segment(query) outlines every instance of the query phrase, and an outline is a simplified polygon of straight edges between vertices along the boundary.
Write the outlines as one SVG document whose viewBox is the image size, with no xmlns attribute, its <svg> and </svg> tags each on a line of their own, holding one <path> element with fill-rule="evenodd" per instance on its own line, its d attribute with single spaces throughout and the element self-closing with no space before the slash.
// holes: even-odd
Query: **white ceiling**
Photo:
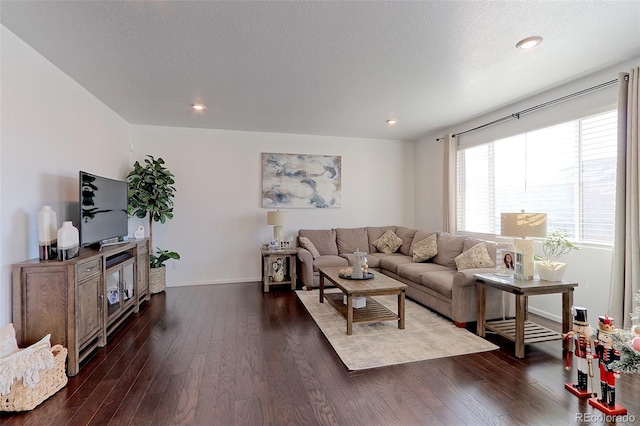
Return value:
<svg viewBox="0 0 640 426">
<path fill-rule="evenodd" d="M 139 124 L 411 140 L 559 84 L 640 55 L 640 1 L 351 1 L 237 1 L 225 2 L 203 1 L 0 1 L 0 22 L 130 123 Z M 519 51 L 514 46 L 518 40 L 540 34 L 545 42 L 531 51 Z M 192 102 L 204 102 L 209 108 L 197 115 L 188 108 Z M 394 128 L 384 124 L 389 117 L 400 120 Z"/>
</svg>

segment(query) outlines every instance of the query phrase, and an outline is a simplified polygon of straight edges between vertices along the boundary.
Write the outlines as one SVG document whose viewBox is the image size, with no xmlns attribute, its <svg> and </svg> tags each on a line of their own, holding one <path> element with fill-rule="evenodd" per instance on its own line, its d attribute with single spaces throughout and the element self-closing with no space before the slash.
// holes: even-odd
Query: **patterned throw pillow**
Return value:
<svg viewBox="0 0 640 426">
<path fill-rule="evenodd" d="M 485 243 L 480 243 L 475 245 L 468 250 L 462 253 L 455 258 L 456 267 L 459 270 L 478 268 L 489 268 L 494 266 L 494 262 L 489 255 Z"/>
<path fill-rule="evenodd" d="M 433 257 L 437 254 L 437 235 L 433 234 L 416 243 L 413 248 L 413 262 L 423 262 Z"/>
<path fill-rule="evenodd" d="M 0 358 L 2 358 L 17 352 L 19 351 L 15 334 L 15 330 L 12 323 L 9 324 L 1 328 L 0 329 Z"/>
<path fill-rule="evenodd" d="M 320 256 L 319 252 L 311 241 L 306 237 L 299 237 L 299 242 L 301 246 L 309 251 L 314 259 Z"/>
<path fill-rule="evenodd" d="M 381 252 L 387 254 L 394 253 L 403 244 L 403 240 L 399 237 L 391 230 L 387 230 L 383 235 L 374 242 L 374 246 Z"/>
</svg>

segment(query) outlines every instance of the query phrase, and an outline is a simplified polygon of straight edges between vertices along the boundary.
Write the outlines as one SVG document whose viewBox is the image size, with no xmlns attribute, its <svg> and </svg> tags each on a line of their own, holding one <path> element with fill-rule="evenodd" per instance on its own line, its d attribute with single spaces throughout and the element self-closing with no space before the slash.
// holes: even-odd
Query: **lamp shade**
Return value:
<svg viewBox="0 0 640 426">
<path fill-rule="evenodd" d="M 523 212 L 519 213 L 501 213 L 501 236 L 523 237 L 546 237 L 547 231 L 547 213 L 528 213 Z"/>
<path fill-rule="evenodd" d="M 267 225 L 282 226 L 288 224 L 288 212 L 277 210 L 279 211 L 267 211 Z"/>
</svg>

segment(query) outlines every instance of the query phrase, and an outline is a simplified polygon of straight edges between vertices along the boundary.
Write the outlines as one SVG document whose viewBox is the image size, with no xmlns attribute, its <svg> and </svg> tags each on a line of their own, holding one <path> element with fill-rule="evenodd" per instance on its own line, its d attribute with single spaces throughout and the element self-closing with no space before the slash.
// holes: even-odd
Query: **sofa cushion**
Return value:
<svg viewBox="0 0 640 426">
<path fill-rule="evenodd" d="M 400 248 L 404 241 L 396 235 L 392 230 L 387 230 L 383 235 L 374 242 L 374 244 L 379 251 L 386 254 L 394 253 Z"/>
<path fill-rule="evenodd" d="M 433 260 L 434 263 L 454 269 L 456 268 L 455 257 L 462 253 L 465 239 L 468 237 L 464 236 L 458 236 L 447 233 L 439 233 L 437 239 L 437 253 Z"/>
<path fill-rule="evenodd" d="M 431 234 L 431 235 L 414 244 L 412 247 L 412 258 L 413 262 L 423 262 L 434 257 L 437 253 L 437 234 Z"/>
<path fill-rule="evenodd" d="M 417 230 L 413 240 L 409 255 L 413 257 L 413 252 L 415 245 L 416 244 L 426 238 L 432 235 L 436 235 L 437 237 L 437 232 L 426 231 L 422 230 Z"/>
<path fill-rule="evenodd" d="M 320 256 L 320 255 L 317 249 L 313 243 L 306 237 L 300 237 L 298 238 L 300 246 L 304 248 L 309 251 L 314 259 Z"/>
<path fill-rule="evenodd" d="M 344 258 L 337 255 L 322 255 L 313 261 L 313 268 L 314 272 L 318 272 L 318 268 L 325 267 L 348 267 L 348 260 Z"/>
<path fill-rule="evenodd" d="M 485 243 L 486 247 L 488 253 L 490 258 L 495 262 L 496 256 L 496 251 L 498 244 L 494 243 L 496 242 L 482 240 L 477 238 L 468 237 L 464 242 L 463 251 L 466 251 L 480 243 Z"/>
<path fill-rule="evenodd" d="M 468 250 L 463 252 L 454 259 L 458 270 L 462 270 L 478 268 L 489 268 L 495 265 L 487 250 L 486 244 L 484 242 L 480 242 Z"/>
<path fill-rule="evenodd" d="M 411 255 L 410 252 L 415 233 L 416 233 L 416 229 L 406 228 L 407 227 L 398 226 L 394 232 L 398 237 L 402 239 L 402 244 L 400 247 L 399 252 L 407 256 Z"/>
<path fill-rule="evenodd" d="M 448 270 L 434 271 L 422 274 L 420 278 L 420 283 L 439 293 L 448 299 L 452 299 L 453 289 L 454 274 L 459 273 L 453 269 L 446 269 Z M 428 264 L 420 264 L 424 266 Z"/>
<path fill-rule="evenodd" d="M 338 251 L 336 241 L 336 233 L 335 229 L 325 230 L 312 230 L 300 229 L 298 235 L 309 239 L 317 249 L 320 255 L 338 255 Z"/>
<path fill-rule="evenodd" d="M 416 283 L 421 283 L 421 276 L 426 273 L 430 273 L 436 271 L 448 271 L 449 268 L 439 265 L 432 263 L 417 263 L 412 262 L 403 264 L 397 266 L 397 275 L 410 280 Z"/>
<path fill-rule="evenodd" d="M 393 273 L 397 274 L 398 266 L 407 263 L 412 263 L 412 258 L 408 256 L 405 256 L 399 253 L 391 253 L 393 254 L 384 255 L 380 260 L 380 267 Z"/>
<path fill-rule="evenodd" d="M 380 251 L 377 248 L 373 243 L 384 234 L 388 230 L 395 231 L 396 227 L 394 226 L 386 226 L 384 227 L 366 227 L 367 231 L 369 244 L 369 253 L 375 253 Z"/>
<path fill-rule="evenodd" d="M 367 263 L 369 268 L 380 268 L 381 264 L 381 260 L 385 255 L 381 253 L 377 253 L 371 254 L 371 253 L 367 255 Z"/>
<path fill-rule="evenodd" d="M 369 247 L 368 236 L 366 228 L 337 228 L 336 231 L 338 254 L 352 254 L 358 250 L 368 252 Z"/>
</svg>

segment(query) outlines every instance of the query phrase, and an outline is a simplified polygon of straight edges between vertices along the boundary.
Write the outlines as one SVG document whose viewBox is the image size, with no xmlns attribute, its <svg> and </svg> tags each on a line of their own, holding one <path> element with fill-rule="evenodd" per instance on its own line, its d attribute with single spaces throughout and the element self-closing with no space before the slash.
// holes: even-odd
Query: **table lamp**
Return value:
<svg viewBox="0 0 640 426">
<path fill-rule="evenodd" d="M 267 225 L 274 225 L 273 232 L 273 238 L 278 241 L 278 245 L 282 240 L 282 226 L 287 224 L 288 220 L 288 212 L 282 211 L 276 210 L 278 211 L 267 211 Z"/>
<path fill-rule="evenodd" d="M 523 279 L 529 280 L 533 278 L 534 272 L 534 260 L 532 240 L 526 238 L 536 237 L 545 238 L 547 233 L 547 213 L 527 213 L 523 210 L 519 213 L 501 213 L 501 236 L 521 237 L 514 239 L 514 245 L 516 252 L 522 254 L 522 273 Z M 516 267 L 516 273 L 518 272 Z"/>
</svg>

